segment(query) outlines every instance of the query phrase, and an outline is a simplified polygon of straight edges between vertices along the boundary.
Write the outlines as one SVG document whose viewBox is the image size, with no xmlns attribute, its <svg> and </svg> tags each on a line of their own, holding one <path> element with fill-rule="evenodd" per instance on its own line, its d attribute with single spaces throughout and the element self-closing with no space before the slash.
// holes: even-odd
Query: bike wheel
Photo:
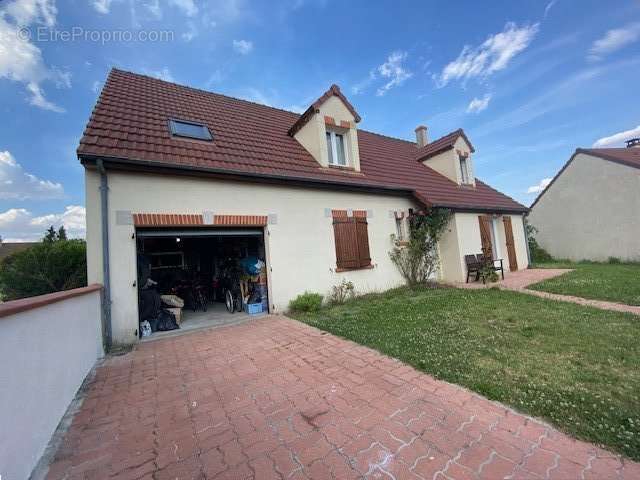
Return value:
<svg viewBox="0 0 640 480">
<path fill-rule="evenodd" d="M 233 314 L 235 310 L 236 302 L 232 293 L 230 290 L 226 290 L 225 295 L 225 305 L 227 309 L 228 312 Z"/>
</svg>

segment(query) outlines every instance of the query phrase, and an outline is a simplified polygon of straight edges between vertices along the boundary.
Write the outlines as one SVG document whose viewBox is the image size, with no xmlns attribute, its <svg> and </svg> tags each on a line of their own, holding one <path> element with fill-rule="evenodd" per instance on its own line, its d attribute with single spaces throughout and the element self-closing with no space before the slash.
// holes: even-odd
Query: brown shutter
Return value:
<svg viewBox="0 0 640 480">
<path fill-rule="evenodd" d="M 354 217 L 357 236 L 357 241 L 359 257 L 359 267 L 367 267 L 371 265 L 368 237 L 368 225 L 366 217 Z"/>
<path fill-rule="evenodd" d="M 482 250 L 484 255 L 489 258 L 492 258 L 493 254 L 492 253 L 491 228 L 491 217 L 485 216 L 479 216 L 478 219 L 479 221 Z"/>
<path fill-rule="evenodd" d="M 505 231 L 506 243 L 508 255 L 510 271 L 517 271 L 518 269 L 517 259 L 515 249 L 515 245 L 512 228 L 511 217 L 505 215 L 503 218 L 504 227 Z"/>
<path fill-rule="evenodd" d="M 336 255 L 336 267 L 342 269 L 349 269 L 358 268 L 360 264 L 357 235 L 354 219 L 351 217 L 341 217 L 335 216 L 333 220 Z"/>
</svg>

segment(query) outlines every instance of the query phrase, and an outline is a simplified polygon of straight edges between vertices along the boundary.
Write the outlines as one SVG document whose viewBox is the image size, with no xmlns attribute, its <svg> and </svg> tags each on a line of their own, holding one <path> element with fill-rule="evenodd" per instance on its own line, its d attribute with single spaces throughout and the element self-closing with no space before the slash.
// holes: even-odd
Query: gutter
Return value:
<svg viewBox="0 0 640 480">
<path fill-rule="evenodd" d="M 124 158 L 79 154 L 79 158 L 82 164 L 103 162 L 111 166 L 125 166 L 147 168 L 159 172 L 163 171 L 201 173 L 223 176 L 227 178 L 237 177 L 241 179 L 250 179 L 277 182 L 286 182 L 286 185 L 321 186 L 333 186 L 360 191 L 372 191 L 396 195 L 407 195 L 412 196 L 414 192 L 411 188 L 369 184 L 358 184 L 353 182 L 330 179 L 322 179 L 306 177 L 238 171 L 234 171 L 218 168 L 209 168 L 186 165 L 175 166 L 163 164 L 153 161 L 128 159 Z"/>
<path fill-rule="evenodd" d="M 100 188 L 101 214 L 102 252 L 103 280 L 104 291 L 102 297 L 103 323 L 105 337 L 104 341 L 105 345 L 105 351 L 109 352 L 112 346 L 111 298 L 110 281 L 110 267 L 108 218 L 108 182 L 107 173 L 102 160 L 100 159 L 95 162 L 100 176 Z"/>
<path fill-rule="evenodd" d="M 118 168 L 135 167 L 143 169 L 150 169 L 156 172 L 166 171 L 171 172 L 182 172 L 183 174 L 204 173 L 230 178 L 236 177 L 241 180 L 252 179 L 250 180 L 284 183 L 288 186 L 319 187 L 333 187 L 356 191 L 374 192 L 392 195 L 403 195 L 411 197 L 428 208 L 433 207 L 447 208 L 458 212 L 481 213 L 502 213 L 525 214 L 530 210 L 525 207 L 519 208 L 510 208 L 490 206 L 483 207 L 458 205 L 433 204 L 420 194 L 409 187 L 400 187 L 370 184 L 362 184 L 334 179 L 323 179 L 274 174 L 270 174 L 240 171 L 231 171 L 219 168 L 210 168 L 185 165 L 176 166 L 163 164 L 153 161 L 111 157 L 103 157 L 95 155 L 79 154 L 78 156 L 83 165 L 101 162 L 108 162 L 109 166 Z"/>
</svg>

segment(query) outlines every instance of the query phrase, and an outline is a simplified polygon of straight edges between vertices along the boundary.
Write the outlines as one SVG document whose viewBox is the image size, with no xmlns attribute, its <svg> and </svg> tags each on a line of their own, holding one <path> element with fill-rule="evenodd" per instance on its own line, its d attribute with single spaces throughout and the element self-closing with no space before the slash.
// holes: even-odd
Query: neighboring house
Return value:
<svg viewBox="0 0 640 480">
<path fill-rule="evenodd" d="M 417 143 L 357 129 L 360 116 L 335 84 L 301 115 L 295 113 L 114 69 L 109 75 L 80 143 L 78 155 L 85 168 L 87 220 L 88 281 L 102 283 L 108 267 L 113 337 L 115 343 L 134 343 L 138 326 L 137 268 L 136 254 L 147 239 L 198 238 L 198 243 L 210 245 L 202 253 L 204 259 L 217 246 L 236 241 L 239 248 L 253 248 L 266 259 L 270 312 L 286 310 L 289 301 L 304 291 L 326 293 L 345 278 L 353 282 L 358 292 L 381 290 L 400 285 L 403 280 L 389 257 L 393 234 L 406 235 L 408 211 L 434 207 L 447 207 L 455 212 L 440 245 L 442 280 L 465 281 L 464 255 L 490 251 L 504 260 L 506 270 L 525 269 L 528 265 L 523 220 L 527 208 L 475 178 L 473 158 L 474 147 L 461 129 L 428 143 L 426 126 L 416 129 Z M 185 257 L 174 252 L 175 256 L 156 257 L 159 265 L 184 265 Z"/>
<path fill-rule="evenodd" d="M 640 220 L 638 214 L 640 210 L 640 140 L 628 141 L 628 148 L 611 148 L 577 149 L 551 182 L 532 204 L 528 221 L 539 230 L 536 237 L 540 245 L 554 257 L 575 260 L 588 260 L 603 261 L 611 257 L 627 260 L 640 261 Z"/>
</svg>

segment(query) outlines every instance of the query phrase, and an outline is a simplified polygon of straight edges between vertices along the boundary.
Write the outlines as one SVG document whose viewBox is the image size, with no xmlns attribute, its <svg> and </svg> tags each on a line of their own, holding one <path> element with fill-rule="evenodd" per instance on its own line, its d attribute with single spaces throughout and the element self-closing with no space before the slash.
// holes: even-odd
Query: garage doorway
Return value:
<svg viewBox="0 0 640 480">
<path fill-rule="evenodd" d="M 136 229 L 139 315 L 141 339 L 152 339 L 182 331 L 234 324 L 268 313 L 269 305 L 264 228 L 140 228 Z M 171 325 L 171 316 L 177 325 Z"/>
</svg>

